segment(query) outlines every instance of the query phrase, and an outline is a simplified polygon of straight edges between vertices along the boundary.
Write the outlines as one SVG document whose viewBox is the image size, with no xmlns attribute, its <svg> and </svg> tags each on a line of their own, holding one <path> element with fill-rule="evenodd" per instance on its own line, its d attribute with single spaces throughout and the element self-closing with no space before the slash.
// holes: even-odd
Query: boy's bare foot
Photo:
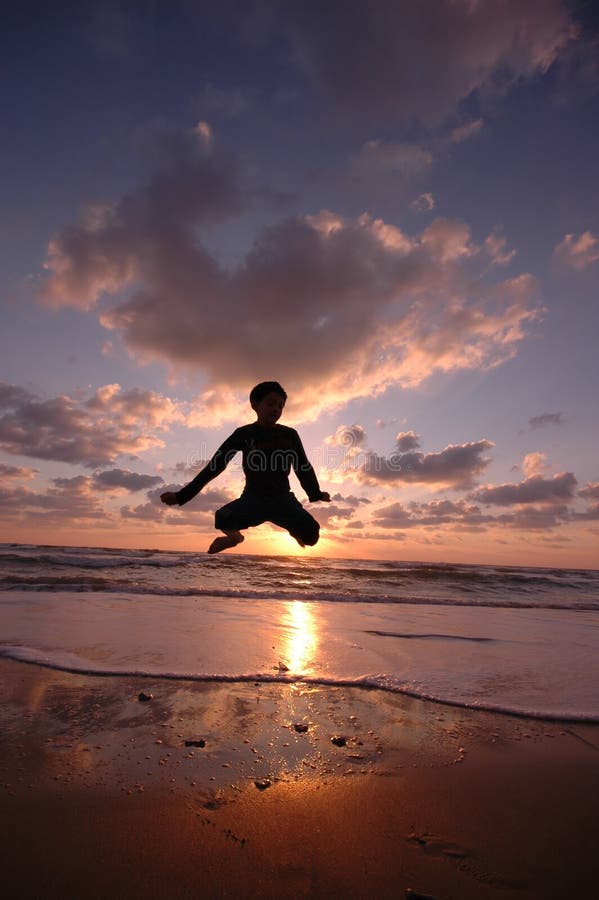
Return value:
<svg viewBox="0 0 599 900">
<path fill-rule="evenodd" d="M 244 536 L 239 532 L 231 532 L 215 539 L 209 547 L 207 552 L 210 554 L 215 554 L 243 542 Z"/>
</svg>

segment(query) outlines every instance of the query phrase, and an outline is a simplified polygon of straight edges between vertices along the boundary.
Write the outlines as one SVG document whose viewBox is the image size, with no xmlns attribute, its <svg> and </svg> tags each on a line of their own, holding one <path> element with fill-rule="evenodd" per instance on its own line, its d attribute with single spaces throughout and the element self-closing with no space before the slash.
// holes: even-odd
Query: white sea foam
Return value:
<svg viewBox="0 0 599 900">
<path fill-rule="evenodd" d="M 10 601 L 0 605 L 0 653 L 7 657 L 86 674 L 217 681 L 293 681 L 374 688 L 455 705 L 544 718 L 599 721 L 598 671 L 599 647 L 599 613 L 592 611 L 382 604 L 353 602 L 332 604 L 310 601 L 212 596 L 168 596 L 130 593 L 53 591 L 15 592 L 4 595 Z"/>
</svg>

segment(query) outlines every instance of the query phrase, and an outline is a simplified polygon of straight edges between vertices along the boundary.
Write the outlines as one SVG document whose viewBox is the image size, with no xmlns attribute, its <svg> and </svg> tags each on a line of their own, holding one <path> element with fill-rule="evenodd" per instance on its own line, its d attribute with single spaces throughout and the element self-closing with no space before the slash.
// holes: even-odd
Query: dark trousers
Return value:
<svg viewBox="0 0 599 900">
<path fill-rule="evenodd" d="M 215 516 L 215 527 L 223 531 L 237 531 L 256 526 L 268 521 L 288 531 L 293 537 L 298 539 L 304 544 L 312 546 L 318 542 L 320 525 L 314 518 L 299 502 L 293 493 L 291 492 L 266 498 L 244 493 L 240 497 L 217 510 Z"/>
</svg>

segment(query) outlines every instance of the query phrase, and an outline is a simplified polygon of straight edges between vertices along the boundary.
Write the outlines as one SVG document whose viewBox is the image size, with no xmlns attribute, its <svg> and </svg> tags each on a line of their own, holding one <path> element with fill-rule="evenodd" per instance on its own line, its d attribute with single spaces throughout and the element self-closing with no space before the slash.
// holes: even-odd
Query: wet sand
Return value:
<svg viewBox="0 0 599 900">
<path fill-rule="evenodd" d="M 599 865 L 596 852 L 599 816 L 599 726 L 543 722 L 451 708 L 373 690 L 273 684 L 207 684 L 144 679 L 84 677 L 0 659 L 0 801 L 4 826 L 0 857 L 5 897 L 165 898 L 405 897 L 408 889 L 440 900 L 594 898 L 599 891 Z M 139 701 L 140 691 L 153 698 Z"/>
</svg>

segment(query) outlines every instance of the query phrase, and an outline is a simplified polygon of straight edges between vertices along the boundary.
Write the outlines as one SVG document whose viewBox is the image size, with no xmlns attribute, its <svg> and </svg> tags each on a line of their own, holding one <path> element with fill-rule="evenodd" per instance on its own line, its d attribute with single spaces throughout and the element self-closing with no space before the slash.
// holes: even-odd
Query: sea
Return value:
<svg viewBox="0 0 599 900">
<path fill-rule="evenodd" d="M 288 557 L 163 551 L 5 544 L 0 545 L 0 656 L 74 673 L 213 682 L 273 682 L 344 686 L 404 694 L 427 701 L 538 719 L 599 722 L 599 570 L 584 570 L 321 558 L 311 555 Z"/>
</svg>

